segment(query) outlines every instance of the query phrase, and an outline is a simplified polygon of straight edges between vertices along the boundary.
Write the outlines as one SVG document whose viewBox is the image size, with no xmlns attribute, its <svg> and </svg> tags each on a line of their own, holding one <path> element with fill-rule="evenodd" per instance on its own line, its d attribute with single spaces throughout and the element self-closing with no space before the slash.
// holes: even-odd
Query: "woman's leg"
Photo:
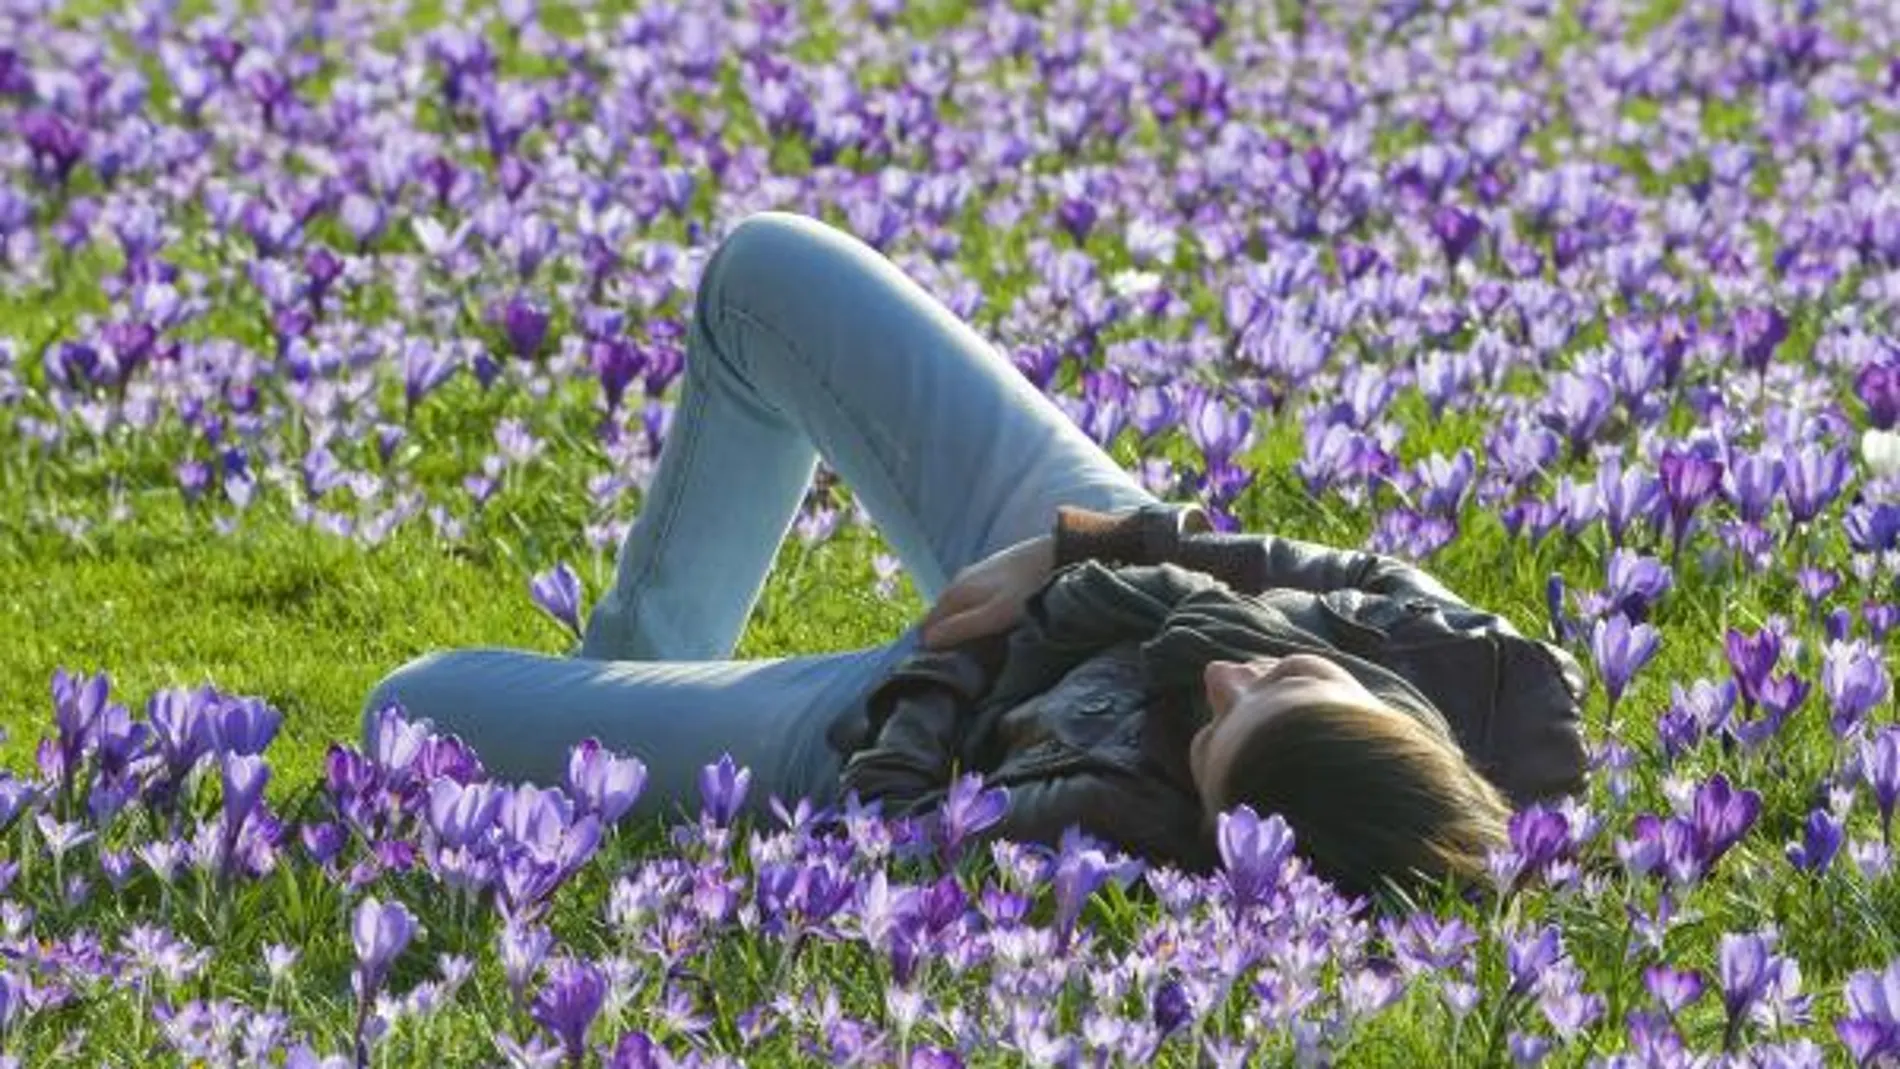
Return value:
<svg viewBox="0 0 1900 1069">
<path fill-rule="evenodd" d="M 463 649 L 429 655 L 408 663 L 381 682 L 367 701 L 365 719 L 394 702 L 410 717 L 429 720 L 438 732 L 454 734 L 473 747 L 491 776 L 552 786 L 562 783 L 570 748 L 591 735 L 617 753 L 639 757 L 648 769 L 648 782 L 633 819 L 674 818 L 698 813 L 698 772 L 726 752 L 753 776 L 746 810 L 760 817 L 774 793 L 789 803 L 802 796 L 823 804 L 836 797 L 841 758 L 827 746 L 823 728 L 835 713 L 861 698 L 916 643 L 914 627 L 901 640 L 867 650 L 766 660 L 675 662 L 600 661 L 502 649 Z"/>
<path fill-rule="evenodd" d="M 701 275 L 689 337 L 683 394 L 653 482 L 620 551 L 615 581 L 588 619 L 582 657 L 629 660 L 694 660 L 730 657 L 821 454 L 859 497 L 923 594 L 931 602 L 962 566 L 1052 527 L 1058 503 L 1113 510 L 1154 500 L 984 339 L 869 245 L 813 219 L 768 211 L 741 222 L 720 245 Z"/>
</svg>

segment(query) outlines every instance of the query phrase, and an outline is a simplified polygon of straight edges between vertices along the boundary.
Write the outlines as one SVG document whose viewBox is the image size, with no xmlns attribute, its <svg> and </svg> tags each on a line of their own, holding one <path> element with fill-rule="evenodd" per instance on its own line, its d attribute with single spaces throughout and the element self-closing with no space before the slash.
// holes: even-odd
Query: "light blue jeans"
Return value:
<svg viewBox="0 0 1900 1069">
<path fill-rule="evenodd" d="M 646 762 L 650 779 L 636 817 L 697 814 L 699 770 L 725 752 L 752 773 L 747 809 L 761 814 L 769 798 L 835 801 L 840 762 L 823 737 L 830 720 L 862 698 L 919 640 L 917 626 L 887 644 L 849 652 L 748 660 L 730 658 L 822 455 L 858 497 L 926 599 L 932 602 L 962 567 L 1052 528 L 1058 504 L 1114 511 L 1156 500 L 1017 371 L 1004 355 L 870 246 L 813 219 L 773 212 L 749 217 L 734 228 L 707 262 L 697 293 L 678 408 L 652 482 L 619 553 L 613 586 L 594 607 L 575 658 L 495 648 L 453 650 L 420 657 L 383 679 L 368 700 L 364 718 L 391 701 L 470 744 L 497 777 L 559 784 L 571 745 L 589 736 Z"/>
</svg>

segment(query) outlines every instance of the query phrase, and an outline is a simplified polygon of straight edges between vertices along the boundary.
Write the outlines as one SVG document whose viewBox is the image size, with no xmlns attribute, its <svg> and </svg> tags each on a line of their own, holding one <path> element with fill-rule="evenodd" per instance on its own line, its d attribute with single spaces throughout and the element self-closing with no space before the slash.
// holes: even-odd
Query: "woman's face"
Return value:
<svg viewBox="0 0 1900 1069">
<path fill-rule="evenodd" d="M 1264 657 L 1244 662 L 1214 661 L 1205 666 L 1204 684 L 1211 712 L 1210 721 L 1196 732 L 1189 745 L 1188 764 L 1206 811 L 1211 814 L 1220 806 L 1236 752 L 1253 731 L 1290 709 L 1318 704 L 1378 707 L 1379 701 L 1347 671 L 1328 659 L 1310 654 L 1295 654 L 1280 658 Z"/>
</svg>

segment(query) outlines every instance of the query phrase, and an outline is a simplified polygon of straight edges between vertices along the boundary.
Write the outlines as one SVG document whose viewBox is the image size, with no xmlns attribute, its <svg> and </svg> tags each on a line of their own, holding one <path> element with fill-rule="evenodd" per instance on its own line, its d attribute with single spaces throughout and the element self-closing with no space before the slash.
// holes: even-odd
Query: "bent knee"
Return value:
<svg viewBox="0 0 1900 1069">
<path fill-rule="evenodd" d="M 855 239 L 817 219 L 789 212 L 770 210 L 748 215 L 728 232 L 709 259 L 700 286 L 713 302 L 707 311 L 718 312 L 728 305 L 740 306 L 757 316 L 773 319 L 780 302 L 795 300 L 802 289 L 795 282 L 840 270 Z"/>
<path fill-rule="evenodd" d="M 762 252 L 782 251 L 786 244 L 804 242 L 826 235 L 831 230 L 821 221 L 805 215 L 781 210 L 763 210 L 749 214 L 732 226 L 717 246 L 714 255 L 723 259 L 746 262 Z"/>
</svg>

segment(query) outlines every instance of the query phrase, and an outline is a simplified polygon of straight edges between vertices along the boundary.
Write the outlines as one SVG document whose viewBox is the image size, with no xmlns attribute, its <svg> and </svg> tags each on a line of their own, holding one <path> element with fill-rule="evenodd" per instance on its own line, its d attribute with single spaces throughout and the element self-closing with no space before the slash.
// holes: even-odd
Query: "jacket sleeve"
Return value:
<svg viewBox="0 0 1900 1069">
<path fill-rule="evenodd" d="M 1582 724 L 1582 706 L 1589 680 L 1570 653 L 1540 640 L 1500 642 L 1501 675 L 1515 683 L 1508 702 L 1500 703 L 1480 758 L 1481 768 L 1515 805 L 1556 799 L 1583 791 L 1590 761 Z"/>
<path fill-rule="evenodd" d="M 1474 608 L 1421 569 L 1384 555 L 1336 548 L 1273 535 L 1212 532 L 1203 509 L 1193 504 L 1153 504 L 1110 514 L 1071 506 L 1059 506 L 1053 540 L 1057 568 L 1086 559 L 1125 565 L 1171 563 L 1213 576 L 1240 594 L 1256 594 L 1272 588 L 1292 588 L 1320 594 L 1347 588 L 1398 598 L 1424 598 L 1444 608 L 1471 612 Z"/>
<path fill-rule="evenodd" d="M 917 693 L 897 704 L 871 745 L 852 754 L 842 768 L 840 788 L 845 793 L 856 792 L 863 801 L 882 800 L 886 814 L 905 813 L 940 792 L 952 780 L 954 759 L 961 735 L 959 722 L 964 712 L 957 698 L 948 691 L 938 690 Z"/>
</svg>

